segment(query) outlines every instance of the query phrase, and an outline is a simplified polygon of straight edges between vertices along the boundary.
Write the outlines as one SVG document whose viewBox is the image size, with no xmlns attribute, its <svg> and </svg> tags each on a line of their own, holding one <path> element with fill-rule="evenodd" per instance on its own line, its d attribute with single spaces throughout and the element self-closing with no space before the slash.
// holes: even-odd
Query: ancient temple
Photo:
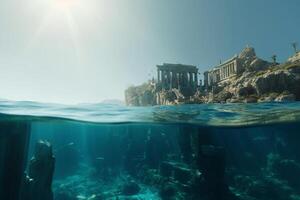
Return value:
<svg viewBox="0 0 300 200">
<path fill-rule="evenodd" d="M 198 68 L 195 66 L 190 65 L 174 64 L 165 63 L 162 65 L 157 65 L 157 83 L 161 85 L 163 90 L 164 89 L 175 89 L 173 88 L 180 89 L 186 87 L 196 88 L 198 85 Z"/>
<path fill-rule="evenodd" d="M 237 55 L 232 58 L 224 62 L 219 65 L 208 71 L 204 72 L 204 82 L 205 86 L 212 86 L 220 82 L 235 76 L 239 73 L 240 70 L 239 59 Z"/>
<path fill-rule="evenodd" d="M 207 89 L 211 89 L 219 84 L 228 80 L 241 74 L 245 71 L 245 65 L 255 68 L 255 66 L 258 63 L 263 66 L 268 66 L 268 63 L 258 58 L 257 57 L 254 48 L 247 45 L 247 47 L 243 49 L 241 53 L 237 55 L 234 56 L 226 61 L 221 63 L 210 70 L 203 73 L 204 75 L 204 87 Z"/>
</svg>

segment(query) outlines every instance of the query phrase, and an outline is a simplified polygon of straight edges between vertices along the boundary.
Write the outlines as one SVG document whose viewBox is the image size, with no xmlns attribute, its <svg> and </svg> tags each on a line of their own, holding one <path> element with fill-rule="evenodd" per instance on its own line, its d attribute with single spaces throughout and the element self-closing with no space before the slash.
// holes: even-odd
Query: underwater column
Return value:
<svg viewBox="0 0 300 200">
<path fill-rule="evenodd" d="M 22 185 L 27 158 L 28 149 L 30 134 L 30 123 L 21 121 L 2 121 L 0 124 L 0 199 L 11 200 L 17 200 L 21 198 L 19 197 Z"/>
</svg>

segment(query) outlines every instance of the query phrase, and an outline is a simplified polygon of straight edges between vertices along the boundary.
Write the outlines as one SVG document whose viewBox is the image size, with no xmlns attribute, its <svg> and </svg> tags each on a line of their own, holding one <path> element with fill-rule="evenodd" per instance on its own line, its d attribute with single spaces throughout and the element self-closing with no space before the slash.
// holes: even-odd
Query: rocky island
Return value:
<svg viewBox="0 0 300 200">
<path fill-rule="evenodd" d="M 254 48 L 248 46 L 238 54 L 214 67 L 210 70 L 203 73 L 203 79 L 199 80 L 198 68 L 196 66 L 179 64 L 172 64 L 166 63 L 157 66 L 157 78 L 149 81 L 139 86 L 133 86 L 128 88 L 125 92 L 125 100 L 127 105 L 134 106 L 169 105 L 182 104 L 219 103 L 245 103 L 268 102 L 276 101 L 280 102 L 285 101 L 300 101 L 300 51 L 297 51 L 296 43 L 294 46 L 295 54 L 283 63 L 278 63 L 275 55 L 272 56 L 272 61 L 267 61 L 262 59 L 257 56 Z"/>
</svg>

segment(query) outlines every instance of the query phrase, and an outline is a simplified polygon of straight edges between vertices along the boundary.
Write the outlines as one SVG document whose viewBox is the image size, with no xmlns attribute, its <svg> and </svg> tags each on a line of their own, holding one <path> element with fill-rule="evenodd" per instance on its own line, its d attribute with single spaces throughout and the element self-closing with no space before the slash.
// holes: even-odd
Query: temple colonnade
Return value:
<svg viewBox="0 0 300 200">
<path fill-rule="evenodd" d="M 166 64 L 158 66 L 157 67 L 157 82 L 161 84 L 162 85 L 164 89 L 170 89 L 175 88 L 179 89 L 181 87 L 194 87 L 198 86 L 198 70 L 196 67 L 187 65 L 173 64 Z"/>
</svg>

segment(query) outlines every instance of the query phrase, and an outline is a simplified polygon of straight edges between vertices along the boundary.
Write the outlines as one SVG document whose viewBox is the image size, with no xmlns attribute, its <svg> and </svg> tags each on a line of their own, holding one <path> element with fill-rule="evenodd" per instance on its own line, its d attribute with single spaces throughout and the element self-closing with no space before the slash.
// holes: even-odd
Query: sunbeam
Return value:
<svg viewBox="0 0 300 200">
<path fill-rule="evenodd" d="M 81 50 L 83 49 L 80 44 L 80 34 L 79 30 L 78 25 L 75 20 L 71 12 L 69 11 L 70 12 L 66 12 L 67 23 L 69 31 L 70 36 L 72 41 L 76 56 L 78 62 L 81 63 L 83 62 L 84 56 L 84 52 Z"/>
<path fill-rule="evenodd" d="M 51 34 L 64 36 L 65 35 L 69 35 L 72 43 L 71 45 L 74 50 L 74 55 L 79 63 L 83 62 L 84 57 L 82 48 L 83 48 L 80 44 L 80 29 L 79 25 L 76 20 L 76 17 L 82 21 L 83 19 L 92 20 L 97 20 L 98 18 L 93 13 L 90 5 L 88 4 L 93 1 L 70 0 L 42 0 L 42 4 L 40 1 L 36 9 L 38 13 L 41 9 L 46 10 L 41 18 L 40 24 L 33 33 L 31 38 L 28 41 L 28 43 L 25 49 L 25 53 L 29 51 L 41 42 L 43 36 L 46 35 L 51 37 Z M 86 26 L 86 24 L 83 25 Z"/>
</svg>

